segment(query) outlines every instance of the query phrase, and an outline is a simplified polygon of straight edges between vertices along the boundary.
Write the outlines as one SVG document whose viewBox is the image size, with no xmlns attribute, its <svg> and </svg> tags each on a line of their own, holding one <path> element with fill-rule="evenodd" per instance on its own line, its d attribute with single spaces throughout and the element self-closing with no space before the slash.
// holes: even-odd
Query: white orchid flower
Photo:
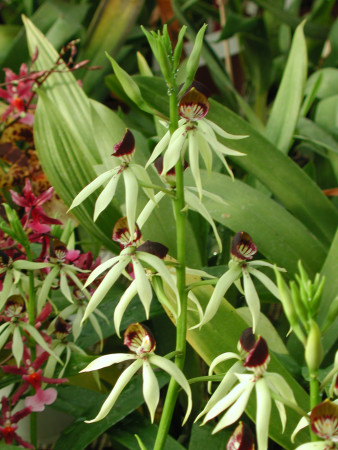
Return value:
<svg viewBox="0 0 338 450">
<path fill-rule="evenodd" d="M 85 422 L 89 423 L 96 422 L 104 418 L 110 412 L 124 388 L 129 382 L 138 370 L 142 368 L 143 380 L 143 395 L 150 414 L 151 422 L 154 421 L 155 412 L 160 398 L 160 389 L 155 375 L 152 366 L 156 366 L 165 371 L 180 385 L 187 395 L 188 399 L 188 404 L 186 413 L 183 421 L 183 425 L 189 417 L 192 407 L 192 396 L 189 384 L 181 370 L 171 361 L 154 353 L 156 344 L 151 332 L 139 323 L 129 325 L 124 334 L 124 344 L 135 354 L 129 354 L 121 353 L 102 356 L 93 361 L 84 369 L 80 372 L 86 372 L 96 370 L 129 360 L 134 361 L 119 377 L 114 387 L 95 418 Z"/>
<path fill-rule="evenodd" d="M 162 173 L 166 174 L 169 170 L 173 168 L 180 158 L 184 159 L 184 154 L 187 147 L 189 148 L 189 159 L 191 170 L 201 199 L 202 197 L 202 185 L 199 166 L 199 154 L 201 154 L 202 158 L 209 173 L 211 172 L 212 162 L 212 149 L 221 160 L 229 174 L 233 177 L 232 172 L 223 155 L 241 156 L 245 156 L 245 154 L 229 148 L 218 141 L 217 135 L 227 139 L 236 140 L 242 139 L 249 136 L 235 135 L 226 132 L 214 123 L 205 118 L 209 110 L 209 102 L 206 95 L 192 86 L 182 97 L 179 104 L 179 115 L 183 118 L 178 121 L 178 128 L 171 136 L 168 130 L 156 146 L 146 166 L 147 167 L 152 163 L 164 152 L 163 167 Z M 200 85 L 197 89 L 201 89 Z"/>
<path fill-rule="evenodd" d="M 101 302 L 122 273 L 129 263 L 133 268 L 134 279 L 121 298 L 119 303 L 115 309 L 114 316 L 114 320 L 116 332 L 119 336 L 119 328 L 123 314 L 134 296 L 138 294 L 146 313 L 146 317 L 149 317 L 150 306 L 153 297 L 151 284 L 146 272 L 147 268 L 153 270 L 167 283 L 177 292 L 173 277 L 165 264 L 162 260 L 167 253 L 168 248 L 161 244 L 149 241 L 145 242 L 144 244 L 138 245 L 141 238 L 141 234 L 136 224 L 133 237 L 130 236 L 127 218 L 123 217 L 118 220 L 113 229 L 113 239 L 125 247 L 120 254 L 104 262 L 93 271 L 88 278 L 85 287 L 93 282 L 102 273 L 108 269 L 110 269 L 95 291 L 88 304 L 81 322 L 82 324 Z"/>
<path fill-rule="evenodd" d="M 280 301 L 280 294 L 278 289 L 274 282 L 267 276 L 255 268 L 260 266 L 274 268 L 274 266 L 264 261 L 250 261 L 257 251 L 257 247 L 248 233 L 241 231 L 234 236 L 231 249 L 231 259 L 229 262 L 229 269 L 218 281 L 205 311 L 204 316 L 201 322 L 192 328 L 201 327 L 212 319 L 217 312 L 223 297 L 233 283 L 244 295 L 252 316 L 253 324 L 254 333 L 258 323 L 260 312 L 260 301 L 253 282 L 250 275 L 255 277 Z M 239 281 L 240 277 L 243 277 L 243 290 Z M 284 270 L 279 267 L 278 270 Z"/>
<path fill-rule="evenodd" d="M 112 156 L 119 159 L 119 165 L 101 174 L 85 187 L 80 192 L 74 199 L 69 209 L 71 209 L 79 205 L 97 189 L 104 184 L 107 183 L 103 190 L 96 200 L 93 219 L 95 221 L 104 209 L 106 209 L 114 197 L 119 179 L 122 176 L 124 180 L 125 190 L 126 213 L 129 229 L 133 230 L 135 226 L 136 211 L 138 195 L 138 182 L 145 184 L 151 185 L 151 180 L 146 171 L 142 166 L 131 162 L 135 152 L 135 140 L 133 134 L 127 129 L 121 141 L 114 146 L 114 150 Z M 154 194 L 152 188 L 142 188 L 149 198 L 154 199 Z"/>
<path fill-rule="evenodd" d="M 306 443 L 300 446 L 295 450 L 323 450 L 338 449 L 338 399 L 333 402 L 327 399 L 314 407 L 308 417 L 303 417 L 298 424 L 291 437 L 293 443 L 296 435 L 299 431 L 309 425 L 310 425 L 312 431 L 323 440 L 319 441 Z"/>
<path fill-rule="evenodd" d="M 277 394 L 279 400 L 275 400 L 283 428 L 285 427 L 286 416 L 283 402 L 296 404 L 293 392 L 282 376 L 276 373 L 271 373 L 266 371 L 270 358 L 267 343 L 261 336 L 255 341 L 251 328 L 243 332 L 239 343 L 241 350 L 248 353 L 243 363 L 241 355 L 229 352 L 219 356 L 211 363 L 209 374 L 213 371 L 214 367 L 221 362 L 233 358 L 239 360 L 225 376 L 219 387 L 215 392 L 198 418 L 205 415 L 203 424 L 221 414 L 225 412 L 212 432 L 215 433 L 226 427 L 231 425 L 239 419 L 245 410 L 251 394 L 255 389 L 257 402 L 256 411 L 256 430 L 258 450 L 267 450 L 269 423 L 273 395 Z M 245 369 L 253 373 L 240 373 Z"/>
</svg>

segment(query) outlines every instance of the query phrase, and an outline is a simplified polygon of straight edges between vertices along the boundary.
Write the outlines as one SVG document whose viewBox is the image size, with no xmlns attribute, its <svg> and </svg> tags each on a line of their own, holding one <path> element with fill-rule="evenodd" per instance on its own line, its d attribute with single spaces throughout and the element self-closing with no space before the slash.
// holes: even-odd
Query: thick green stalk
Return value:
<svg viewBox="0 0 338 450">
<path fill-rule="evenodd" d="M 310 370 L 310 406 L 311 410 L 317 405 L 321 402 L 321 397 L 319 387 L 319 382 L 317 376 L 317 372 L 311 372 Z M 317 435 L 311 431 L 310 430 L 311 440 L 312 441 L 318 441 L 319 439 Z"/>
<path fill-rule="evenodd" d="M 176 179 L 176 198 L 173 200 L 176 220 L 177 256 L 178 265 L 176 270 L 177 278 L 177 287 L 181 309 L 181 313 L 177 320 L 176 329 L 176 351 L 178 352 L 175 358 L 175 364 L 182 370 L 184 365 L 186 349 L 187 311 L 187 296 L 185 284 L 186 251 L 185 244 L 186 216 L 184 209 L 185 204 L 184 197 L 184 190 L 183 165 L 180 158 L 175 167 Z M 179 384 L 172 378 L 169 384 L 162 415 L 154 447 L 154 450 L 159 450 L 163 449 L 169 430 L 179 390 Z M 170 99 L 170 130 L 171 134 L 178 128 L 178 111 L 177 96 L 176 92 L 171 92 Z"/>
</svg>

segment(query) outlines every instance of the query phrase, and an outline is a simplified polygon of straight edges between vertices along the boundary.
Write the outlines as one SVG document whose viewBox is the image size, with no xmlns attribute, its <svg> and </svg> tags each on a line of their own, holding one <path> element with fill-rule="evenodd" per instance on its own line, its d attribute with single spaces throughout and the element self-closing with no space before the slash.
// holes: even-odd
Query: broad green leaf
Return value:
<svg viewBox="0 0 338 450">
<path fill-rule="evenodd" d="M 304 21 L 296 29 L 287 63 L 283 75 L 267 124 L 265 133 L 267 138 L 273 143 L 286 155 L 292 142 L 294 130 L 296 126 L 303 96 L 305 86 L 307 71 L 307 52 L 305 39 L 303 31 L 304 25 Z"/>
<path fill-rule="evenodd" d="M 315 118 L 315 122 L 324 128 L 336 135 L 338 135 L 338 95 L 334 95 L 326 98 L 320 101 L 316 108 Z"/>
<path fill-rule="evenodd" d="M 297 125 L 296 133 L 295 138 L 303 140 L 309 141 L 322 147 L 334 153 L 338 154 L 338 145 L 337 141 L 333 136 L 320 126 L 314 122 L 309 119 L 305 118 L 300 118 Z"/>
<path fill-rule="evenodd" d="M 323 323 L 324 321 L 331 303 L 337 295 L 338 291 L 338 279 L 337 275 L 338 271 L 338 230 L 333 241 L 325 262 L 321 271 L 321 275 L 325 277 L 325 283 L 319 310 L 319 323 Z M 338 336 L 338 316 L 326 334 L 324 335 L 323 342 L 324 349 L 328 351 L 337 340 Z"/>
<path fill-rule="evenodd" d="M 130 32 L 144 3 L 144 0 L 109 0 L 100 2 L 89 26 L 87 34 L 82 48 L 79 54 L 78 61 L 89 59 L 91 66 L 100 66 L 100 70 L 83 71 L 79 74 L 83 82 L 83 88 L 88 95 L 100 96 L 104 87 L 102 82 L 103 78 L 110 70 L 110 64 L 105 55 L 106 51 L 113 57 L 117 52 Z"/>
<path fill-rule="evenodd" d="M 207 424 L 202 427 L 201 428 L 200 423 L 195 423 L 192 428 L 188 449 L 190 450 L 225 449 L 227 442 L 232 434 L 232 430 L 224 430 L 223 432 L 212 435 L 213 425 Z"/>
<path fill-rule="evenodd" d="M 325 258 L 325 248 L 307 230 L 304 225 L 268 196 L 238 180 L 232 181 L 230 177 L 225 175 L 214 173 L 209 177 L 206 172 L 202 170 L 202 180 L 204 189 L 216 195 L 220 195 L 227 204 L 227 207 L 204 196 L 203 201 L 214 220 L 225 225 L 235 232 L 243 230 L 249 233 L 258 247 L 267 259 L 292 272 L 296 271 L 298 258 L 303 260 L 311 274 L 319 270 Z M 187 180 L 189 185 L 190 177 L 187 171 Z"/>
<path fill-rule="evenodd" d="M 19 29 L 20 31 L 20 26 L 16 25 L 6 25 L 2 24 L 0 27 L 0 60 L 4 60 L 12 44 L 14 39 L 18 33 Z"/>
<path fill-rule="evenodd" d="M 63 411 L 74 416 L 77 420 L 62 432 L 60 437 L 54 446 L 54 450 L 63 450 L 67 448 L 74 450 L 83 450 L 92 442 L 109 428 L 120 421 L 144 403 L 142 392 L 142 383 L 140 377 L 135 377 L 128 385 L 119 398 L 115 406 L 106 418 L 98 422 L 90 424 L 84 423 L 84 420 L 91 419 L 93 415 L 99 408 L 106 398 L 107 394 L 103 395 L 98 393 L 77 387 L 70 386 L 58 389 L 58 397 L 56 401 L 53 405 L 53 408 Z M 168 374 L 158 373 L 158 381 L 161 388 L 168 382 Z"/>
<path fill-rule="evenodd" d="M 315 72 L 307 79 L 305 90 L 305 94 L 310 93 L 313 88 L 316 84 L 320 77 L 320 82 L 318 90 L 316 92 L 316 97 L 321 99 L 335 95 L 337 93 L 338 77 L 338 69 L 331 67 L 326 68 L 322 69 Z"/>
<path fill-rule="evenodd" d="M 259 179 L 292 214 L 305 225 L 307 229 L 326 245 L 330 245 L 335 232 L 338 219 L 337 210 L 310 178 L 291 160 L 276 149 L 266 138 L 238 116 L 217 102 L 210 100 L 210 109 L 207 118 L 232 134 L 249 135 L 249 138 L 240 140 L 227 140 L 220 138 L 219 140 L 233 148 L 246 154 L 246 156 L 238 158 L 228 158 Z M 165 84 L 158 78 L 135 77 L 140 87 L 145 99 L 161 112 L 166 111 L 168 99 L 167 98 Z M 158 95 L 153 95 L 154 89 Z"/>
</svg>

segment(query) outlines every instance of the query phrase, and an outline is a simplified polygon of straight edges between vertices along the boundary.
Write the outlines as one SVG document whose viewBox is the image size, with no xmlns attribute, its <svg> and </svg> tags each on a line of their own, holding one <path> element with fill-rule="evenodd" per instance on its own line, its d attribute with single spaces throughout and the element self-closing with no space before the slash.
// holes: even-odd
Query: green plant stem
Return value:
<svg viewBox="0 0 338 450">
<path fill-rule="evenodd" d="M 185 277 L 186 255 L 185 241 L 186 219 L 186 214 L 184 210 L 185 203 L 184 198 L 184 190 L 183 165 L 180 159 L 175 167 L 176 179 L 176 198 L 173 200 L 176 220 L 177 256 L 178 265 L 176 270 L 177 280 L 177 287 L 181 309 L 181 313 L 177 320 L 176 329 L 176 350 L 177 354 L 174 361 L 177 367 L 182 370 L 184 365 L 186 349 L 187 313 L 187 295 L 185 287 Z M 159 450 L 163 449 L 169 430 L 179 390 L 179 386 L 176 381 L 172 378 L 169 384 L 162 415 L 154 447 L 154 450 Z M 171 134 L 178 128 L 178 116 L 177 93 L 173 91 L 170 96 L 170 130 Z"/>
<path fill-rule="evenodd" d="M 34 281 L 34 272 L 30 269 L 29 274 L 28 311 L 28 319 L 30 325 L 34 326 L 36 313 Z M 32 445 L 37 449 L 37 413 L 33 411 L 30 415 L 30 440 Z M 33 362 L 36 357 L 36 349 L 35 345 L 31 345 L 31 358 Z M 28 261 L 33 261 L 33 256 L 31 252 L 30 248 L 26 248 L 26 253 Z"/>
<path fill-rule="evenodd" d="M 315 371 L 311 372 L 310 370 L 310 406 L 311 410 L 317 405 L 321 402 L 321 397 L 319 387 L 319 381 L 317 377 L 317 372 Z M 312 441 L 318 441 L 319 439 L 317 435 L 311 431 L 310 430 L 311 440 Z"/>
</svg>

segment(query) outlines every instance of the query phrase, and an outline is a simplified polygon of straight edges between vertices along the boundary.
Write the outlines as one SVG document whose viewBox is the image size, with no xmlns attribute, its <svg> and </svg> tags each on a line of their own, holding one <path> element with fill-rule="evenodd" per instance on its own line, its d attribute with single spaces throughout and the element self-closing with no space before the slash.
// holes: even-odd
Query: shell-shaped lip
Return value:
<svg viewBox="0 0 338 450">
<path fill-rule="evenodd" d="M 57 337 L 65 336 L 69 334 L 71 330 L 71 323 L 67 320 L 63 319 L 62 317 L 58 317 L 55 323 L 55 333 L 59 336 Z"/>
<path fill-rule="evenodd" d="M 142 244 L 138 247 L 136 251 L 141 251 L 146 252 L 158 257 L 159 258 L 164 259 L 167 254 L 169 249 L 164 245 L 160 243 L 147 240 L 147 241 Z"/>
<path fill-rule="evenodd" d="M 311 412 L 310 417 L 311 428 L 313 432 L 319 436 L 324 439 L 329 439 L 333 437 L 338 438 L 338 405 L 328 399 L 319 404 L 314 407 Z"/>
<path fill-rule="evenodd" d="M 252 434 L 248 426 L 244 423 L 241 420 L 231 436 L 227 444 L 226 450 L 254 450 L 254 439 Z"/>
<path fill-rule="evenodd" d="M 5 311 L 8 313 L 10 310 L 11 314 L 16 314 L 14 315 L 20 314 L 26 310 L 26 306 L 24 298 L 21 295 L 15 294 L 8 297 L 6 302 L 5 305 Z"/>
<path fill-rule="evenodd" d="M 52 239 L 51 241 L 50 252 L 50 256 L 57 259 L 63 261 L 67 253 L 67 248 L 65 244 L 61 241 L 58 239 Z"/>
<path fill-rule="evenodd" d="M 251 352 L 249 351 L 252 350 L 256 343 L 256 339 L 252 331 L 252 327 L 248 327 L 250 328 L 245 329 L 242 333 L 239 340 L 239 345 L 240 349 L 242 349 L 247 352 Z"/>
<path fill-rule="evenodd" d="M 269 356 L 269 352 L 267 344 L 264 338 L 260 336 L 256 342 L 253 348 L 252 348 L 247 356 L 243 365 L 250 369 L 254 369 L 259 368 L 263 366 L 268 362 Z"/>
<path fill-rule="evenodd" d="M 135 228 L 134 234 L 132 237 L 129 230 L 127 217 L 122 217 L 118 219 L 114 226 L 112 234 L 112 239 L 120 244 L 124 247 L 131 245 L 135 245 L 141 238 L 141 232 L 136 223 Z"/>
<path fill-rule="evenodd" d="M 209 102 L 207 98 L 203 93 L 198 91 L 194 86 L 190 90 L 183 95 L 179 103 L 179 115 L 184 118 L 190 120 L 199 120 L 205 117 L 209 110 Z"/>
<path fill-rule="evenodd" d="M 156 347 L 156 343 L 153 335 L 151 331 L 145 326 L 139 323 L 133 323 L 126 328 L 124 335 L 124 339 L 123 343 L 133 352 L 140 356 L 150 353 L 154 351 Z"/>
<path fill-rule="evenodd" d="M 113 151 L 112 155 L 120 158 L 125 159 L 125 157 L 130 157 L 133 155 L 135 148 L 135 139 L 133 135 L 129 129 L 126 129 L 125 133 L 120 142 L 114 145 Z"/>
<path fill-rule="evenodd" d="M 8 255 L 7 255 L 5 251 L 1 250 L 0 251 L 0 267 L 3 266 L 8 266 L 10 259 Z"/>
<path fill-rule="evenodd" d="M 239 231 L 241 232 L 236 233 L 232 241 L 231 251 L 231 255 L 235 258 L 244 261 L 251 260 L 257 252 L 257 247 L 248 233 L 244 231 Z"/>
</svg>

